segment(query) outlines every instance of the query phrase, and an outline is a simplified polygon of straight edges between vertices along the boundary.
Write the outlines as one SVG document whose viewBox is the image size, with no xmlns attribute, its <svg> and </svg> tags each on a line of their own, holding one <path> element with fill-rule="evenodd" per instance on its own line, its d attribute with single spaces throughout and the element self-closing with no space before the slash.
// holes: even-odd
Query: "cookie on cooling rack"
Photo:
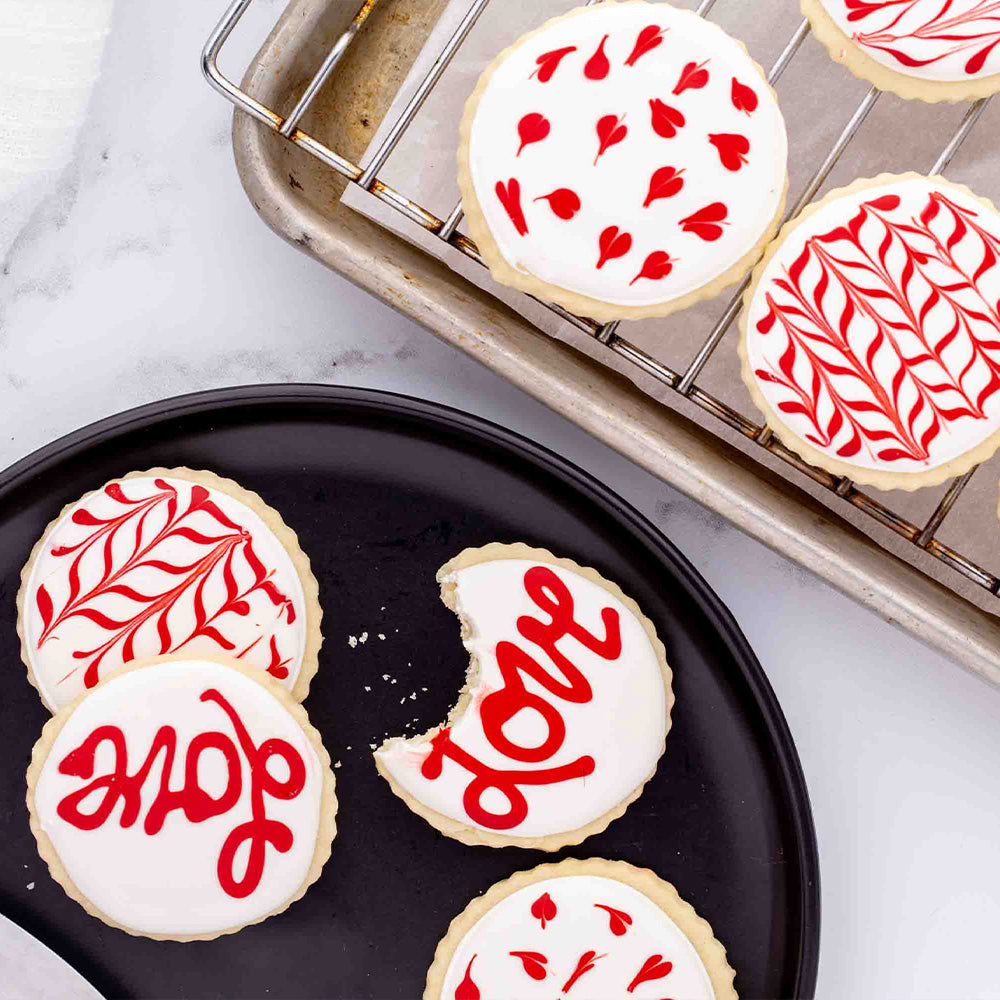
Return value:
<svg viewBox="0 0 1000 1000">
<path fill-rule="evenodd" d="M 179 651 L 228 655 L 270 674 L 301 702 L 317 669 L 321 637 L 317 582 L 291 528 L 256 494 L 210 472 L 179 468 L 130 473 L 70 504 L 49 524 L 23 570 L 17 604 L 22 656 L 30 679 L 51 711 L 56 711 L 126 662 Z"/>
<path fill-rule="evenodd" d="M 709 924 L 668 884 L 652 872 L 619 862 L 594 859 L 539 866 L 496 884 L 455 918 L 439 946 L 428 974 L 423 1000 L 500 1000 L 515 996 L 524 1000 L 574 994 L 573 989 L 587 997 L 682 998 L 686 1000 L 736 1000 L 733 971 Z"/>
<path fill-rule="evenodd" d="M 929 102 L 973 100 L 1000 92 L 1000 24 L 995 3 L 978 0 L 801 0 L 802 11 L 810 22 L 815 36 L 826 46 L 834 60 L 843 64 L 855 75 L 904 98 Z"/>
<path fill-rule="evenodd" d="M 654 627 L 631 598 L 593 570 L 526 545 L 496 543 L 463 552 L 438 572 L 443 602 L 459 616 L 471 662 L 466 686 L 446 725 L 415 739 L 390 739 L 374 754 L 378 770 L 409 807 L 445 834 L 470 845 L 555 850 L 602 831 L 638 797 L 664 751 L 673 700 L 670 670 Z"/>
<path fill-rule="evenodd" d="M 665 3 L 607 1 L 551 20 L 501 54 L 482 76 L 464 111 L 458 156 L 459 182 L 472 236 L 496 280 L 602 321 L 662 316 L 712 296 L 744 275 L 776 230 L 787 188 L 787 137 L 775 94 L 743 45 L 703 18 Z"/>
<path fill-rule="evenodd" d="M 963 473 L 990 457 L 1000 444 L 1000 216 L 991 203 L 940 177 L 886 174 L 836 190 L 786 224 L 756 270 L 745 298 L 740 346 L 743 378 L 778 439 L 810 462 L 840 476 L 883 489 L 931 486 Z"/>
<path fill-rule="evenodd" d="M 281 912 L 315 881 L 329 855 L 335 832 L 336 797 L 329 757 L 303 709 L 266 673 L 231 660 L 166 657 L 125 667 L 57 713 L 45 726 L 29 767 L 27 802 L 39 851 L 57 882 L 92 915 L 131 934 L 171 940 L 208 940 Z"/>
</svg>

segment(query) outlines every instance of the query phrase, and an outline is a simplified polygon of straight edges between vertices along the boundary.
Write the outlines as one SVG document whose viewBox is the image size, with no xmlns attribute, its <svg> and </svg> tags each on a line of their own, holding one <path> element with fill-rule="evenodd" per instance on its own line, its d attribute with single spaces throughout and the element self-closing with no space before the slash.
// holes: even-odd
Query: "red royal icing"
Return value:
<svg viewBox="0 0 1000 1000">
<path fill-rule="evenodd" d="M 644 55 L 662 44 L 664 32 L 659 26 L 651 25 L 641 31 L 632 52 L 626 61 L 625 65 L 632 66 Z"/>
<path fill-rule="evenodd" d="M 853 39 L 858 45 L 883 52 L 900 65 L 910 69 L 917 69 L 969 52 L 963 71 L 970 76 L 980 72 L 989 56 L 1000 41 L 1000 5 L 994 0 L 980 0 L 962 5 L 950 0 L 843 0 L 848 12 L 847 20 L 862 27 L 874 21 L 880 22 L 878 28 L 854 32 Z"/>
<path fill-rule="evenodd" d="M 543 54 L 537 58 L 536 63 L 538 67 L 532 75 L 537 77 L 540 82 L 547 83 L 555 73 L 563 59 L 569 54 L 577 50 L 577 46 L 568 46 Z"/>
<path fill-rule="evenodd" d="M 623 911 L 604 904 L 595 903 L 594 906 L 608 913 L 610 920 L 610 930 L 616 936 L 622 936 L 626 934 L 628 928 L 633 922 L 631 916 L 627 913 Z"/>
<path fill-rule="evenodd" d="M 568 634 L 601 658 L 611 661 L 618 659 L 622 651 L 618 611 L 606 607 L 601 614 L 606 637 L 595 637 L 574 619 L 574 600 L 567 586 L 554 571 L 545 566 L 534 566 L 524 573 L 524 591 L 549 621 L 522 615 L 515 625 L 520 637 L 544 650 L 562 677 L 553 676 L 519 645 L 505 641 L 496 645 L 495 656 L 504 685 L 484 697 L 479 708 L 484 736 L 493 748 L 513 762 L 540 764 L 554 757 L 565 740 L 565 723 L 557 707 L 542 696 L 526 689 L 523 678 L 530 677 L 551 695 L 568 702 L 582 704 L 592 700 L 592 689 L 586 677 L 557 647 L 556 642 Z M 528 805 L 519 785 L 542 786 L 584 777 L 594 772 L 594 759 L 586 754 L 569 763 L 550 768 L 500 770 L 484 764 L 452 741 L 447 727 L 431 739 L 431 751 L 421 766 L 421 775 L 431 781 L 441 776 L 445 756 L 473 775 L 463 797 L 463 807 L 472 821 L 488 829 L 509 830 L 520 824 L 528 814 Z M 545 722 L 548 736 L 538 747 L 524 747 L 510 741 L 502 731 L 505 724 L 525 708 L 535 710 Z M 504 813 L 492 813 L 482 806 L 482 796 L 493 787 L 505 797 L 510 808 Z"/>
<path fill-rule="evenodd" d="M 229 719 L 237 741 L 219 731 L 200 732 L 188 745 L 183 764 L 183 783 L 179 789 L 170 788 L 177 747 L 176 729 L 166 724 L 157 730 L 143 764 L 131 775 L 128 770 L 128 750 L 123 730 L 115 725 L 99 726 L 58 764 L 59 773 L 88 780 L 93 777 L 97 749 L 107 742 L 115 753 L 113 769 L 59 800 L 57 816 L 77 829 L 88 831 L 100 828 L 111 816 L 121 799 L 122 807 L 118 822 L 123 829 L 134 826 L 146 802 L 150 802 L 141 828 L 147 836 L 159 836 L 170 813 L 179 810 L 190 823 L 200 823 L 229 812 L 240 801 L 243 785 L 240 751 L 249 768 L 251 785 L 250 797 L 252 818 L 234 827 L 225 840 L 218 856 L 217 875 L 221 888 L 233 898 L 246 898 L 256 890 L 263 876 L 268 843 L 282 854 L 291 848 L 295 837 L 286 824 L 267 817 L 265 796 L 284 801 L 295 799 L 305 786 L 306 770 L 300 753 L 284 739 L 271 738 L 256 747 L 236 710 L 219 691 L 211 688 L 204 691 L 199 700 L 217 704 Z M 201 754 L 210 749 L 222 753 L 227 769 L 226 788 L 215 798 L 198 785 L 198 767 Z M 288 770 L 288 778 L 279 782 L 267 769 L 271 757 L 281 758 Z M 244 875 L 238 879 L 234 870 L 236 854 L 245 843 L 249 844 Z M 163 761 L 158 787 L 146 791 L 147 780 L 162 753 Z M 104 795 L 90 812 L 81 808 L 96 791 Z"/>
<path fill-rule="evenodd" d="M 683 175 L 684 169 L 679 170 L 671 166 L 665 166 L 655 171 L 651 178 L 648 192 L 643 207 L 648 208 L 654 201 L 672 197 L 681 191 L 684 185 Z"/>
<path fill-rule="evenodd" d="M 559 188 L 548 194 L 537 197 L 535 201 L 547 200 L 553 212 L 558 218 L 568 221 L 572 219 L 580 209 L 582 204 L 580 198 L 573 190 L 566 188 Z"/>
<path fill-rule="evenodd" d="M 597 955 L 595 951 L 591 950 L 581 955 L 578 961 L 575 969 L 569 978 L 562 986 L 562 991 L 564 994 L 569 992 L 579 979 L 587 973 L 594 969 L 596 962 L 607 956 L 604 955 Z"/>
<path fill-rule="evenodd" d="M 605 79 L 608 75 L 610 70 L 610 63 L 604 51 L 605 45 L 609 37 L 606 34 L 602 39 L 596 51 L 586 64 L 584 69 L 584 73 L 587 79 L 597 81 Z"/>
<path fill-rule="evenodd" d="M 455 991 L 454 1000 L 481 1000 L 480 990 L 472 978 L 472 967 L 477 955 L 473 955 L 469 962 L 463 979 Z"/>
<path fill-rule="evenodd" d="M 603 117 L 597 122 L 596 129 L 599 145 L 597 154 L 594 161 L 595 165 L 601 157 L 610 147 L 620 143 L 625 139 L 628 133 L 628 128 L 624 123 L 624 117 L 611 114 Z"/>
<path fill-rule="evenodd" d="M 674 261 L 666 251 L 655 251 L 647 257 L 642 269 L 630 284 L 634 284 L 642 279 L 654 280 L 660 280 L 668 276 L 673 269 Z"/>
<path fill-rule="evenodd" d="M 727 169 L 734 172 L 739 170 L 748 162 L 747 155 L 750 151 L 750 143 L 743 135 L 725 133 L 723 134 L 710 134 L 708 138 L 709 142 L 716 147 L 722 164 Z"/>
<path fill-rule="evenodd" d="M 531 905 L 531 915 L 536 919 L 540 921 L 541 927 L 544 930 L 546 923 L 554 919 L 557 914 L 557 908 L 549 893 L 545 892 Z"/>
<path fill-rule="evenodd" d="M 651 124 L 654 131 L 663 138 L 672 138 L 677 134 L 677 130 L 685 125 L 685 117 L 680 111 L 666 104 L 659 99 L 650 99 L 651 115 Z"/>
<path fill-rule="evenodd" d="M 664 978 L 672 971 L 673 966 L 670 961 L 664 961 L 662 955 L 654 954 L 647 959 L 627 988 L 627 992 L 632 993 L 640 984 Z"/>
<path fill-rule="evenodd" d="M 125 484 L 109 483 L 103 492 L 122 509 L 108 518 L 101 518 L 82 507 L 71 516 L 74 524 L 93 529 L 80 543 L 51 548 L 52 557 L 68 559 L 69 592 L 58 610 L 43 583 L 35 593 L 35 603 L 43 625 L 37 645 L 39 650 L 67 620 L 81 616 L 105 630 L 108 637 L 94 648 L 72 650 L 71 659 L 86 661 L 84 684 L 89 688 L 98 684 L 102 659 L 120 643 L 122 661 L 128 663 L 135 658 L 134 642 L 141 627 L 153 622 L 160 641 L 158 655 L 177 652 L 196 639 L 210 639 L 225 651 L 241 659 L 261 638 L 242 650 L 227 634 L 229 624 L 250 613 L 249 597 L 260 590 L 291 624 L 295 619 L 294 603 L 270 579 L 272 573 L 257 556 L 250 531 L 232 521 L 211 498 L 207 488 L 194 484 L 188 505 L 181 510 L 177 490 L 163 479 L 155 479 L 158 492 L 144 499 L 130 499 Z M 189 634 L 174 634 L 169 615 L 180 600 L 192 596 L 196 624 Z M 123 596 L 140 608 L 128 618 L 112 619 L 100 609 L 101 599 L 111 595 Z M 177 537 L 198 548 L 198 555 L 184 565 L 169 561 L 165 548 Z M 103 573 L 94 583 L 81 579 L 80 564 L 92 548 L 103 553 Z M 209 578 L 221 573 L 227 595 L 220 605 L 206 605 L 205 590 Z M 279 678 L 287 677 L 290 658 L 281 657 L 272 633 L 270 673 Z M 209 516 L 218 528 L 212 535 L 191 526 L 191 519 L 198 513 Z M 126 557 L 115 556 L 116 540 L 122 532 L 135 532 Z M 251 584 L 240 589 L 233 567 L 241 559 L 252 574 Z M 154 533 L 148 528 L 153 512 L 165 511 L 165 524 Z M 158 589 L 149 587 L 150 577 L 162 582 Z M 134 583 L 135 576 L 142 576 L 143 584 Z"/>
<path fill-rule="evenodd" d="M 957 204 L 940 191 L 932 190 L 918 218 L 895 215 L 901 200 L 893 193 L 862 203 L 849 223 L 809 239 L 786 276 L 770 285 L 766 293 L 767 313 L 755 326 L 760 334 L 784 338 L 777 366 L 755 369 L 756 378 L 787 390 L 788 398 L 777 403 L 779 411 L 804 417 L 810 425 L 807 440 L 849 459 L 866 447 L 880 462 L 927 461 L 931 444 L 959 418 L 986 419 L 984 404 L 1000 390 L 1000 304 L 983 296 L 979 280 L 1000 262 L 1000 235 L 987 231 L 977 212 Z M 854 322 L 873 329 L 874 339 L 856 351 L 848 337 Z M 873 252 L 864 248 L 859 233 L 863 227 L 878 227 Z M 902 408 L 897 404 L 904 386 L 912 390 L 915 401 Z M 924 320 L 933 309 L 950 318 L 945 322 L 925 325 Z M 902 334 L 920 344 L 917 353 L 903 349 Z M 806 268 L 819 268 L 820 280 L 806 283 Z M 830 415 L 819 419 L 821 399 Z M 803 364 L 808 374 L 804 380 L 795 370 Z M 946 349 L 964 343 L 957 355 Z"/>
<path fill-rule="evenodd" d="M 704 240 L 711 242 L 719 239 L 723 232 L 723 227 L 728 214 L 728 210 L 725 204 L 720 202 L 715 202 L 699 210 L 681 221 L 680 225 L 684 231 L 692 233 Z"/>
<path fill-rule="evenodd" d="M 551 123 L 541 113 L 530 113 L 521 118 L 518 127 L 520 146 L 517 154 L 518 158 L 525 148 L 529 145 L 543 141 L 551 132 Z"/>
<path fill-rule="evenodd" d="M 600 254 L 596 268 L 600 271 L 608 261 L 622 257 L 628 254 L 632 246 L 632 236 L 626 232 L 621 232 L 617 226 L 610 226 L 603 231 L 599 239 L 599 246 Z"/>
<path fill-rule="evenodd" d="M 686 64 L 681 73 L 679 79 L 672 92 L 676 96 L 689 89 L 702 89 L 709 83 L 709 73 L 706 67 L 711 60 L 706 60 L 699 64 L 692 61 Z"/>
<path fill-rule="evenodd" d="M 515 178 L 511 178 L 506 184 L 498 182 L 495 189 L 497 196 L 504 208 L 519 235 L 524 236 L 529 232 L 521 203 L 521 189 L 519 181 Z"/>
<path fill-rule="evenodd" d="M 748 86 L 744 85 L 735 77 L 733 77 L 731 87 L 731 97 L 733 105 L 737 110 L 745 112 L 749 116 L 757 109 L 759 101 L 755 91 Z"/>
<path fill-rule="evenodd" d="M 537 981 L 541 981 L 545 979 L 547 975 L 547 971 L 545 967 L 548 961 L 547 957 L 543 954 L 538 952 L 518 951 L 511 951 L 510 956 L 520 959 L 525 973 L 533 979 Z"/>
</svg>

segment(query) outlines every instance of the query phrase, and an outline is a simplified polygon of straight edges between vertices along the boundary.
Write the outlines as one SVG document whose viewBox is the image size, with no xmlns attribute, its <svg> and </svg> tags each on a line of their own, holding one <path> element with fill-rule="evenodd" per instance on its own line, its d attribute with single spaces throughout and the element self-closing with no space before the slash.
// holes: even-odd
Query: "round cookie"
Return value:
<svg viewBox="0 0 1000 1000">
<path fill-rule="evenodd" d="M 551 20 L 504 51 L 484 73 L 467 104 L 461 127 L 458 172 L 463 204 L 476 245 L 498 281 L 602 321 L 663 316 L 714 295 L 743 276 L 777 229 L 787 190 L 787 138 L 776 96 L 743 45 L 700 16 L 662 3 L 607 1 Z"/>
<path fill-rule="evenodd" d="M 745 298 L 740 346 L 743 379 L 778 439 L 805 459 L 831 473 L 879 488 L 912 490 L 960 475 L 990 457 L 1000 444 L 1000 218 L 991 203 L 939 177 L 885 174 L 832 192 L 786 225 L 756 270 Z"/>
<path fill-rule="evenodd" d="M 653 998 L 668 996 L 681 1000 L 736 1000 L 733 971 L 709 924 L 667 883 L 651 872 L 620 862 L 593 859 L 541 866 L 496 884 L 455 918 L 439 946 L 428 974 L 424 1000 L 503 1000 L 510 997 L 546 1000 L 558 994 L 572 997 L 574 986 L 581 996 Z"/>
<path fill-rule="evenodd" d="M 318 878 L 335 836 L 336 801 L 330 759 L 303 708 L 263 672 L 233 661 L 193 657 L 164 657 L 127 666 L 58 712 L 46 725 L 34 748 L 27 776 L 27 803 L 39 851 L 57 882 L 92 915 L 131 934 L 181 941 L 213 939 L 282 912 Z"/>
<path fill-rule="evenodd" d="M 602 831 L 638 797 L 663 754 L 673 700 L 671 674 L 654 627 L 631 598 L 595 571 L 525 545 L 496 543 L 462 552 L 437 573 L 444 603 L 460 617 L 464 642 L 471 659 L 466 687 L 445 725 L 414 739 L 390 739 L 374 754 L 377 768 L 408 807 L 447 835 L 468 844 L 555 850 Z"/>
<path fill-rule="evenodd" d="M 801 0 L 801 7 L 817 38 L 826 46 L 834 60 L 844 64 L 855 75 L 904 98 L 928 102 L 973 100 L 1000 92 L 1000 25 L 995 4 L 978 0 Z"/>
<path fill-rule="evenodd" d="M 321 642 L 318 585 L 293 530 L 258 495 L 212 473 L 180 468 L 130 473 L 68 505 L 48 526 L 23 569 L 17 601 L 21 653 L 31 682 L 50 711 L 56 711 L 128 661 L 179 652 L 232 656 L 273 676 L 298 700 L 304 700 L 317 667 Z"/>
</svg>

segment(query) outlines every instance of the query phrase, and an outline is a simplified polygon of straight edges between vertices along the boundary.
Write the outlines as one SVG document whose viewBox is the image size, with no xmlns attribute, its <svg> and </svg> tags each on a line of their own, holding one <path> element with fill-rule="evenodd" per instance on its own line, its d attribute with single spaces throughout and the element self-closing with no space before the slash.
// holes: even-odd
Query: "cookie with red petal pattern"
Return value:
<svg viewBox="0 0 1000 1000">
<path fill-rule="evenodd" d="M 502 53 L 482 76 L 464 111 L 458 156 L 459 182 L 470 231 L 495 279 L 601 321 L 663 316 L 714 295 L 743 276 L 776 230 L 787 190 L 787 138 L 776 96 L 744 46 L 706 19 L 663 3 L 606 0 L 549 21 Z"/>
<path fill-rule="evenodd" d="M 191 654 L 128 664 L 80 696 L 49 720 L 34 748 L 27 776 L 27 804 L 40 855 L 64 891 L 92 915 L 128 933 L 163 940 L 209 940 L 280 913 L 303 895 L 320 874 L 335 838 L 337 802 L 329 756 L 303 708 L 265 672 L 232 660 Z"/>
<path fill-rule="evenodd" d="M 230 656 L 270 674 L 301 702 L 317 669 L 321 638 L 318 586 L 296 536 L 258 495 L 212 473 L 180 468 L 130 473 L 69 504 L 48 526 L 23 569 L 17 603 L 21 650 L 30 680 L 53 712 L 127 662 L 171 653 L 196 652 Z"/>
<path fill-rule="evenodd" d="M 541 866 L 497 883 L 456 917 L 438 948 L 427 978 L 424 1000 L 505 1000 L 511 998 L 548 1000 L 555 996 L 660 998 L 666 996 L 687 1000 L 736 1000 L 734 973 L 710 925 L 670 885 L 650 871 L 619 862 L 591 858 Z"/>
<path fill-rule="evenodd" d="M 756 270 L 745 298 L 740 349 L 744 382 L 776 435 L 803 458 L 833 473 L 883 489 L 931 486 L 962 474 L 991 456 L 1000 446 L 1000 216 L 992 204 L 962 186 L 912 173 L 864 179 L 828 195 L 785 226 Z"/>
<path fill-rule="evenodd" d="M 1000 25 L 996 4 L 987 0 L 803 0 L 800 5 L 817 38 L 826 46 L 834 60 L 843 64 L 855 75 L 904 98 L 929 102 L 948 101 L 955 102 L 987 97 L 1000 91 Z"/>
</svg>

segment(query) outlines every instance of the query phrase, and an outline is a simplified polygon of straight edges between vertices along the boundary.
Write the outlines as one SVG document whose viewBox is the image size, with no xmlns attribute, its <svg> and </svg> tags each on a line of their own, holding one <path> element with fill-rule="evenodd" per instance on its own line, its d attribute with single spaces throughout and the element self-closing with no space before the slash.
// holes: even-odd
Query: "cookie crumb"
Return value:
<svg viewBox="0 0 1000 1000">
<path fill-rule="evenodd" d="M 416 692 L 412 692 L 414 693 L 411 693 L 410 698 L 412 700 L 416 700 L 417 696 Z"/>
<path fill-rule="evenodd" d="M 383 681 L 389 681 L 390 678 L 388 674 L 384 673 L 382 676 Z"/>
<path fill-rule="evenodd" d="M 334 769 L 338 769 L 342 767 L 342 762 L 339 760 L 333 764 Z"/>
<path fill-rule="evenodd" d="M 367 692 L 371 692 L 371 686 L 367 685 L 364 685 L 364 690 Z"/>
<path fill-rule="evenodd" d="M 26 887 L 29 891 L 33 890 L 35 886 L 35 882 L 33 881 L 29 883 L 28 883 Z"/>
<path fill-rule="evenodd" d="M 348 636 L 348 644 L 351 648 L 355 648 L 358 644 L 358 639 L 353 635 Z"/>
<path fill-rule="evenodd" d="M 376 750 L 377 748 L 377 744 L 373 743 L 368 744 L 372 750 Z"/>
<path fill-rule="evenodd" d="M 391 680 L 391 684 L 395 685 L 397 682 L 397 680 L 398 679 L 394 678 Z"/>
<path fill-rule="evenodd" d="M 386 638 L 385 634 L 381 633 L 378 633 L 378 639 L 382 641 L 384 641 Z"/>
<path fill-rule="evenodd" d="M 358 641 L 363 644 L 367 641 L 368 637 L 368 632 L 364 630 L 358 638 Z"/>
</svg>

